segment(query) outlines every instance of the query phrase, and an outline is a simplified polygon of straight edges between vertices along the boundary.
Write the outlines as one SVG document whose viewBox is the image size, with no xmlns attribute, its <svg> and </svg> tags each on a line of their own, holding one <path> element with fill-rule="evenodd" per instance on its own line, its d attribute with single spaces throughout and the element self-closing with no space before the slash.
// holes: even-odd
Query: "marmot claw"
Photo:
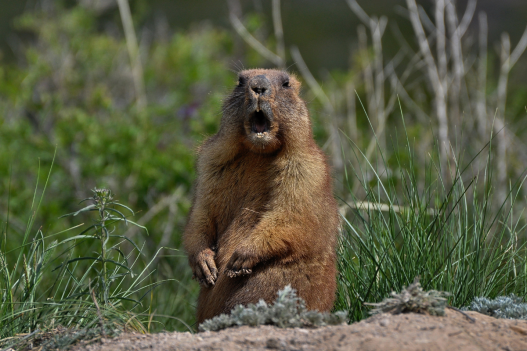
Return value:
<svg viewBox="0 0 527 351">
<path fill-rule="evenodd" d="M 234 278 L 239 276 L 248 275 L 252 273 L 252 269 L 247 269 L 246 268 L 239 270 L 235 270 L 227 269 L 226 272 L 227 276 L 231 278 Z"/>
</svg>

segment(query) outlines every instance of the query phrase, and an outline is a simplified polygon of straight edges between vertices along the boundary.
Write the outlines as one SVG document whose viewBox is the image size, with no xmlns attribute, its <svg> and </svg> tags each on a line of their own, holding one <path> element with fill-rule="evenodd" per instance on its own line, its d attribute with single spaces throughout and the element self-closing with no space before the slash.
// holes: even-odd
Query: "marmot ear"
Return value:
<svg viewBox="0 0 527 351">
<path fill-rule="evenodd" d="M 293 84 L 293 82 L 291 83 L 292 87 L 297 95 L 300 96 L 301 87 L 301 83 L 297 81 L 296 80 Z"/>
<path fill-rule="evenodd" d="M 290 86 L 293 87 L 293 88 L 298 95 L 300 92 L 301 84 L 296 75 L 292 74 L 290 74 L 289 77 L 290 77 L 289 82 Z"/>
<path fill-rule="evenodd" d="M 296 84 L 295 88 L 298 95 L 300 93 L 301 87 L 301 83 L 297 81 Z"/>
</svg>

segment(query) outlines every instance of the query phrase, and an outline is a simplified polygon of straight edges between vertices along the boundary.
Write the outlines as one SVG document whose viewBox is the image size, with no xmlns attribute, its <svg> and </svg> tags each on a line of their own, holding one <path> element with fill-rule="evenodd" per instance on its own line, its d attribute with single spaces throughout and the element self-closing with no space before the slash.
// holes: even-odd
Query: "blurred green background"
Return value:
<svg viewBox="0 0 527 351">
<path fill-rule="evenodd" d="M 137 104 L 134 76 L 118 6 L 114 0 L 45 1 L 10 1 L 0 0 L 0 205 L 1 245 L 8 251 L 17 247 L 25 230 L 35 189 L 41 191 L 55 151 L 57 155 L 43 203 L 35 223 L 47 236 L 88 219 L 84 218 L 57 219 L 60 215 L 75 211 L 80 200 L 89 196 L 93 187 L 109 187 L 120 201 L 138 212 L 133 219 L 149 228 L 149 237 L 130 227 L 126 235 L 145 243 L 144 260 L 148 261 L 160 247 L 181 248 L 181 237 L 192 198 L 195 149 L 202 140 L 216 131 L 221 115 L 221 100 L 232 89 L 239 67 L 275 66 L 248 45 L 233 29 L 229 20 L 229 4 L 224 1 L 131 0 L 130 6 L 138 42 L 144 88 L 144 104 Z M 353 137 L 359 148 L 366 150 L 372 139 L 370 127 L 360 103 L 355 101 L 354 90 L 365 101 L 366 109 L 372 108 L 368 72 L 374 59 L 369 39 L 366 48 L 361 48 L 357 39 L 359 20 L 344 0 L 287 0 L 281 4 L 287 67 L 295 73 L 299 69 L 288 50 L 295 44 L 324 91 L 330 104 L 324 102 L 312 84 L 304 84 L 304 95 L 313 117 L 315 138 L 333 163 L 337 197 L 346 198 L 343 161 L 336 135 L 339 129 Z M 481 132 L 490 137 L 500 71 L 500 42 L 503 32 L 509 32 L 512 49 L 516 46 L 526 28 L 527 2 L 523 0 L 480 0 L 476 10 L 488 13 L 488 84 L 482 93 L 489 95 L 487 129 Z M 163 250 L 157 259 L 153 281 L 169 278 L 177 279 L 158 287 L 150 297 L 150 311 L 178 317 L 192 325 L 198 285 L 193 281 L 183 251 Z M 506 125 L 509 133 L 506 178 L 515 180 L 525 169 L 527 150 L 526 143 L 527 55 L 522 55 L 508 78 Z M 419 150 L 434 150 L 434 98 L 429 83 L 417 67 L 405 84 L 408 94 L 421 108 L 419 113 L 409 101 L 402 100 L 409 135 Z M 358 1 L 368 15 L 389 16 L 383 44 L 386 64 L 401 51 L 401 43 L 395 34 L 398 30 L 414 50 L 417 46 L 403 0 Z M 276 45 L 273 28 L 271 1 L 230 1 L 231 8 L 255 37 L 273 51 Z M 452 132 L 451 141 L 470 158 L 489 140 L 471 138 L 470 133 L 476 130 L 475 114 L 463 107 L 461 117 L 449 121 Z M 466 51 L 467 71 L 476 66 L 477 20 L 468 29 Z M 401 126 L 400 112 L 392 107 L 386 110 L 388 127 L 385 146 L 401 137 L 391 127 Z M 184 329 L 184 325 L 175 320 L 165 319 L 158 329 Z M 468 76 L 467 99 L 471 99 L 479 84 Z M 386 80 L 386 104 L 399 93 Z M 410 156 L 388 151 L 388 162 Z M 432 11 L 432 1 L 417 1 L 428 14 Z M 460 19 L 468 2 L 458 1 Z M 424 164 L 427 152 L 416 157 Z M 372 116 L 374 128 L 382 124 Z M 386 169 L 383 176 L 391 177 L 392 172 Z M 402 61 L 410 62 L 411 54 Z"/>
</svg>

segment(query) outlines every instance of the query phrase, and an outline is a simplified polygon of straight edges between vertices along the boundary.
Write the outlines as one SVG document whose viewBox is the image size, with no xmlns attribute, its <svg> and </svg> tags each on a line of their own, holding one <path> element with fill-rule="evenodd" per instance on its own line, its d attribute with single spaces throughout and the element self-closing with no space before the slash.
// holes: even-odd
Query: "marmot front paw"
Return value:
<svg viewBox="0 0 527 351">
<path fill-rule="evenodd" d="M 233 278 L 244 275 L 248 275 L 252 273 L 252 269 L 257 262 L 256 258 L 243 253 L 237 250 L 233 254 L 229 262 L 226 267 L 225 272 L 230 278 Z"/>
<path fill-rule="evenodd" d="M 208 248 L 203 250 L 196 255 L 194 259 L 191 259 L 191 266 L 193 273 L 193 278 L 197 280 L 201 285 L 206 287 L 214 285 L 216 281 L 218 276 L 218 272 L 214 258 L 215 257 L 215 253 L 212 249 Z"/>
</svg>

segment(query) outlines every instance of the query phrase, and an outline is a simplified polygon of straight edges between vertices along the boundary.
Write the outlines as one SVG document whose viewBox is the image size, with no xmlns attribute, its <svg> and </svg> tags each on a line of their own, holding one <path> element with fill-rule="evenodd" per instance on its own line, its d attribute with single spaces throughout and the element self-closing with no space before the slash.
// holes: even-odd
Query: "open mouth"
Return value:
<svg viewBox="0 0 527 351">
<path fill-rule="evenodd" d="M 257 110 L 259 111 L 255 111 L 251 117 L 251 132 L 255 133 L 257 137 L 263 137 L 264 133 L 268 133 L 270 128 L 269 122 L 262 110 Z"/>
</svg>

